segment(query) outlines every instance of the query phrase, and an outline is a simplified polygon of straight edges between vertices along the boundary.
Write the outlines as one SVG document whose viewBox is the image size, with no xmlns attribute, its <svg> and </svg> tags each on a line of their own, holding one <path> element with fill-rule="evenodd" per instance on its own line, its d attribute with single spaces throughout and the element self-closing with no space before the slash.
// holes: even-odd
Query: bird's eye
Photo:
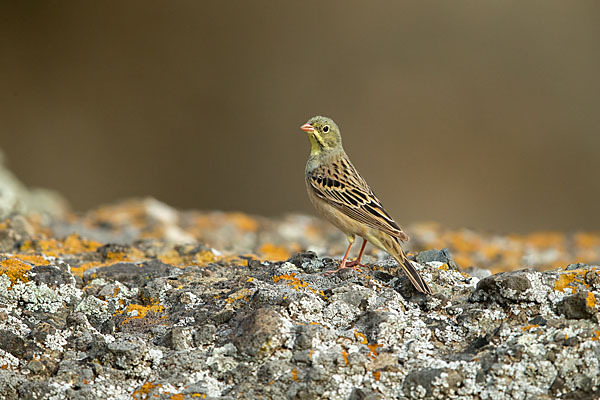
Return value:
<svg viewBox="0 0 600 400">
<path fill-rule="evenodd" d="M 327 125 L 326 124 L 323 128 L 323 132 L 326 133 L 329 131 L 329 126 Z"/>
</svg>

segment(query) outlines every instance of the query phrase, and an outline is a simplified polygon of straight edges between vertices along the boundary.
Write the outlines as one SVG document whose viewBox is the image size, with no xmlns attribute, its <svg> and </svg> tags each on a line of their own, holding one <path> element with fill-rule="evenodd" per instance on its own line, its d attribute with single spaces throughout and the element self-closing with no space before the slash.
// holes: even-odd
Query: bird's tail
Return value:
<svg viewBox="0 0 600 400">
<path fill-rule="evenodd" d="M 391 236 L 386 235 L 385 239 L 380 241 L 385 247 L 387 252 L 392 255 L 406 273 L 409 279 L 418 291 L 427 294 L 432 294 L 432 291 L 426 282 L 415 268 L 411 261 L 406 256 L 401 247 L 399 239 Z"/>
</svg>

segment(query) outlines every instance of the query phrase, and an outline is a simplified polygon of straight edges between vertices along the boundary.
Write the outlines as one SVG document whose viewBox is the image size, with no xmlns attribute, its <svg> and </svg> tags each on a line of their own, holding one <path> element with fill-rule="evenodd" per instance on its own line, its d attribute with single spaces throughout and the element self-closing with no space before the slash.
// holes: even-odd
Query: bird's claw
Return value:
<svg viewBox="0 0 600 400">
<path fill-rule="evenodd" d="M 346 263 L 345 268 L 349 268 L 349 267 L 354 269 L 360 271 L 360 269 L 356 268 L 357 266 L 367 268 L 367 265 L 363 264 L 362 264 L 357 260 L 349 262 Z"/>
<path fill-rule="evenodd" d="M 345 269 L 351 269 L 358 272 L 362 272 L 363 271 L 359 268 L 361 267 L 365 267 L 366 269 L 367 265 L 361 264 L 357 261 L 350 261 L 352 262 L 342 263 L 340 267 L 335 270 L 331 271 L 327 271 L 324 275 L 326 276 L 337 273 L 338 272 Z"/>
</svg>

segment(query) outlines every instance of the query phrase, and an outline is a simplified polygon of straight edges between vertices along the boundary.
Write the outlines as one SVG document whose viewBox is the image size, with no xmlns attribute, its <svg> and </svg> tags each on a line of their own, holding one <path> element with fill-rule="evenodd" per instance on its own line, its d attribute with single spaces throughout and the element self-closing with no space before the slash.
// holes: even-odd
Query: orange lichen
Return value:
<svg viewBox="0 0 600 400">
<path fill-rule="evenodd" d="M 290 258 L 290 252 L 282 246 L 277 246 L 270 243 L 266 243 L 261 246 L 258 250 L 261 257 L 270 261 L 284 261 Z"/>
<path fill-rule="evenodd" d="M 596 305 L 596 300 L 595 296 L 593 292 L 588 292 L 587 298 L 586 299 L 586 303 L 587 307 L 592 308 L 594 308 Z"/>
<path fill-rule="evenodd" d="M 324 299 L 328 299 L 327 298 L 322 290 L 317 290 L 309 286 L 307 282 L 296 277 L 296 273 L 289 274 L 284 274 L 277 276 L 275 276 L 271 279 L 276 283 L 282 280 L 287 282 L 286 284 L 296 290 L 304 289 L 305 288 L 316 294 L 321 295 Z"/>
<path fill-rule="evenodd" d="M 499 246 L 495 244 L 482 244 L 480 248 L 480 251 L 486 258 L 491 260 L 501 253 L 501 250 Z"/>
<path fill-rule="evenodd" d="M 256 232 L 258 229 L 258 224 L 256 220 L 243 213 L 228 213 L 228 216 L 238 229 L 245 231 Z"/>
<path fill-rule="evenodd" d="M 461 268 L 469 267 L 474 265 L 489 269 L 494 273 L 512 270 L 528 266 L 543 270 L 555 269 L 576 262 L 591 264 L 597 263 L 600 258 L 600 233 L 579 233 L 572 236 L 574 246 L 569 245 L 570 237 L 564 233 L 556 232 L 538 232 L 522 235 L 517 234 L 503 235 L 489 235 L 467 230 L 453 231 L 444 229 L 437 224 L 418 224 L 414 230 L 423 242 L 423 250 L 433 248 L 449 248 L 454 259 Z M 556 250 L 541 257 L 538 252 L 548 249 Z"/>
<path fill-rule="evenodd" d="M 462 268 L 467 268 L 474 265 L 472 258 L 467 255 L 460 253 L 458 254 L 454 254 L 453 257 L 457 265 Z"/>
<path fill-rule="evenodd" d="M 27 276 L 27 272 L 33 267 L 16 257 L 13 257 L 0 261 L 0 273 L 5 275 L 11 280 L 11 284 L 15 284 L 17 281 L 26 282 L 29 280 Z"/>
<path fill-rule="evenodd" d="M 180 265 L 185 263 L 184 258 L 174 249 L 170 249 L 170 250 L 161 254 L 157 257 L 160 261 L 166 264 L 175 265 Z"/>
<path fill-rule="evenodd" d="M 170 399 L 175 400 L 184 400 L 185 398 L 186 397 L 182 394 L 180 393 L 178 394 L 174 394 L 169 397 Z"/>
<path fill-rule="evenodd" d="M 106 260 L 108 261 L 121 262 L 128 262 L 133 261 L 143 256 L 142 254 L 131 254 L 136 252 L 132 251 L 131 253 L 119 252 L 107 252 L 106 256 Z"/>
<path fill-rule="evenodd" d="M 136 400 L 140 400 L 147 399 L 149 392 L 155 388 L 161 388 L 162 386 L 161 384 L 157 384 L 150 382 L 146 382 L 139 388 L 134 391 L 131 396 Z"/>
<path fill-rule="evenodd" d="M 50 262 L 40 255 L 30 254 L 17 254 L 13 257 L 20 259 L 20 260 L 33 265 L 48 265 L 51 263 Z"/>
<path fill-rule="evenodd" d="M 380 380 L 381 375 L 381 371 L 379 370 L 375 371 L 373 371 L 372 374 L 375 380 L 378 381 Z"/>
<path fill-rule="evenodd" d="M 342 355 L 346 366 L 347 364 L 348 366 L 348 357 L 349 353 L 347 351 L 343 350 L 342 351 Z"/>
<path fill-rule="evenodd" d="M 452 248 L 459 252 L 467 253 L 468 252 L 472 252 L 478 249 L 480 245 L 480 239 L 478 235 L 473 235 L 468 233 L 462 232 L 451 232 L 446 239 L 450 242 Z"/>
<path fill-rule="evenodd" d="M 582 275 L 588 271 L 582 269 L 578 269 L 566 272 L 559 272 L 559 276 L 554 285 L 554 289 L 558 291 L 564 291 L 564 289 L 568 287 L 572 289 L 575 289 L 574 283 L 580 283 L 586 286 L 589 286 L 585 284 L 584 279 Z"/>
<path fill-rule="evenodd" d="M 290 286 L 295 289 L 297 290 L 301 288 L 304 288 L 308 286 L 308 283 L 303 280 L 300 279 L 295 277 L 296 273 L 292 273 L 290 274 L 285 274 L 273 277 L 273 281 L 276 283 L 280 281 L 280 280 L 284 280 L 287 281 L 288 286 Z"/>
<path fill-rule="evenodd" d="M 369 344 L 366 336 L 362 333 L 358 331 L 354 330 L 354 335 L 357 340 L 362 344 L 366 344 L 369 349 L 369 357 L 374 358 L 377 356 L 378 352 L 377 348 L 382 346 L 381 345 L 377 343 L 373 343 Z"/>
<path fill-rule="evenodd" d="M 368 344 L 367 347 L 368 347 L 370 351 L 369 355 L 371 358 L 375 358 L 377 356 L 378 352 L 377 348 L 382 346 L 381 345 L 377 343 L 373 343 L 375 344 Z"/>
<path fill-rule="evenodd" d="M 313 293 L 322 296 L 325 300 L 327 298 L 322 290 L 317 290 L 309 286 L 307 282 L 303 280 L 296 277 L 296 273 L 289 274 L 283 274 L 278 276 L 274 276 L 272 279 L 276 283 L 282 280 L 287 282 L 286 284 L 296 290 L 305 289 L 305 288 L 309 290 Z"/>
<path fill-rule="evenodd" d="M 99 266 L 104 266 L 109 265 L 96 261 L 94 262 L 85 263 L 79 266 L 71 266 L 71 273 L 82 278 L 83 276 L 84 271 Z"/>
<path fill-rule="evenodd" d="M 69 254 L 76 254 L 78 253 L 95 251 L 102 245 L 98 242 L 87 240 L 81 238 L 76 234 L 71 234 L 64 239 L 63 244 L 63 252 Z"/>
<path fill-rule="evenodd" d="M 312 293 L 317 294 L 321 296 L 325 299 L 327 299 L 327 298 L 324 293 L 323 290 L 317 290 L 309 286 L 306 288 L 312 292 Z"/>
<path fill-rule="evenodd" d="M 58 257 L 65 254 L 75 254 L 96 251 L 101 245 L 100 243 L 80 238 L 79 235 L 72 234 L 62 240 L 52 239 L 26 240 L 21 246 L 21 251 L 28 252 L 40 252 L 48 256 Z"/>
<path fill-rule="evenodd" d="M 176 249 L 171 249 L 158 255 L 158 259 L 162 262 L 168 264 L 179 267 L 185 267 L 190 265 L 194 265 L 205 266 L 209 264 L 221 260 L 213 252 L 209 251 L 203 251 L 193 254 L 186 255 L 188 254 L 181 255 Z"/>
<path fill-rule="evenodd" d="M 192 260 L 192 264 L 199 265 L 203 266 L 217 261 L 218 259 L 216 255 L 213 252 L 209 251 L 203 251 L 195 254 Z"/>
<path fill-rule="evenodd" d="M 94 261 L 82 264 L 79 266 L 71 266 L 71 272 L 75 275 L 82 277 L 84 272 L 89 269 L 97 267 L 106 267 L 121 262 L 138 262 L 146 259 L 141 251 L 137 249 L 133 248 L 126 252 L 107 252 L 105 259 L 107 261 Z"/>
<path fill-rule="evenodd" d="M 291 371 L 291 376 L 292 380 L 296 381 L 300 380 L 298 378 L 298 370 L 295 368 L 294 367 Z"/>
<path fill-rule="evenodd" d="M 585 249 L 594 248 L 600 247 L 600 235 L 591 233 L 576 233 L 574 236 L 574 242 L 576 247 Z"/>
<path fill-rule="evenodd" d="M 365 335 L 362 333 L 355 330 L 354 333 L 355 338 L 357 338 L 361 344 L 367 344 L 368 342 L 368 341 Z"/>
<path fill-rule="evenodd" d="M 531 329 L 539 327 L 539 325 L 535 324 L 531 324 L 533 325 L 528 325 L 521 327 L 522 331 L 527 331 Z"/>
<path fill-rule="evenodd" d="M 114 315 L 121 314 L 130 314 L 135 313 L 135 314 L 123 320 L 122 324 L 125 324 L 135 319 L 141 319 L 145 317 L 149 313 L 160 313 L 164 311 L 165 307 L 159 304 L 155 304 L 147 306 L 136 304 L 128 304 L 124 310 L 118 310 Z"/>
<path fill-rule="evenodd" d="M 241 300 L 248 301 L 250 297 L 249 296 L 255 293 L 251 290 L 243 288 L 239 291 L 233 294 L 236 296 L 231 297 L 231 296 L 225 300 L 226 303 L 231 304 L 238 300 Z"/>
<path fill-rule="evenodd" d="M 565 242 L 565 234 L 558 232 L 536 232 L 525 236 L 523 239 L 527 244 L 540 249 L 549 248 L 564 248 Z"/>
</svg>

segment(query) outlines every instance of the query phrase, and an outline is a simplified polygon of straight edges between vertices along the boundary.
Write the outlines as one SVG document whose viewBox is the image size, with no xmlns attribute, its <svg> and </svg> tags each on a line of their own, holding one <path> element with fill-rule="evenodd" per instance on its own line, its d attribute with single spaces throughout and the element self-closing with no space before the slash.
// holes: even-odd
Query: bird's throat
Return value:
<svg viewBox="0 0 600 400">
<path fill-rule="evenodd" d="M 325 145 L 320 137 L 319 137 L 314 133 L 308 134 L 311 145 L 311 155 L 317 155 L 322 153 L 324 149 Z"/>
</svg>

